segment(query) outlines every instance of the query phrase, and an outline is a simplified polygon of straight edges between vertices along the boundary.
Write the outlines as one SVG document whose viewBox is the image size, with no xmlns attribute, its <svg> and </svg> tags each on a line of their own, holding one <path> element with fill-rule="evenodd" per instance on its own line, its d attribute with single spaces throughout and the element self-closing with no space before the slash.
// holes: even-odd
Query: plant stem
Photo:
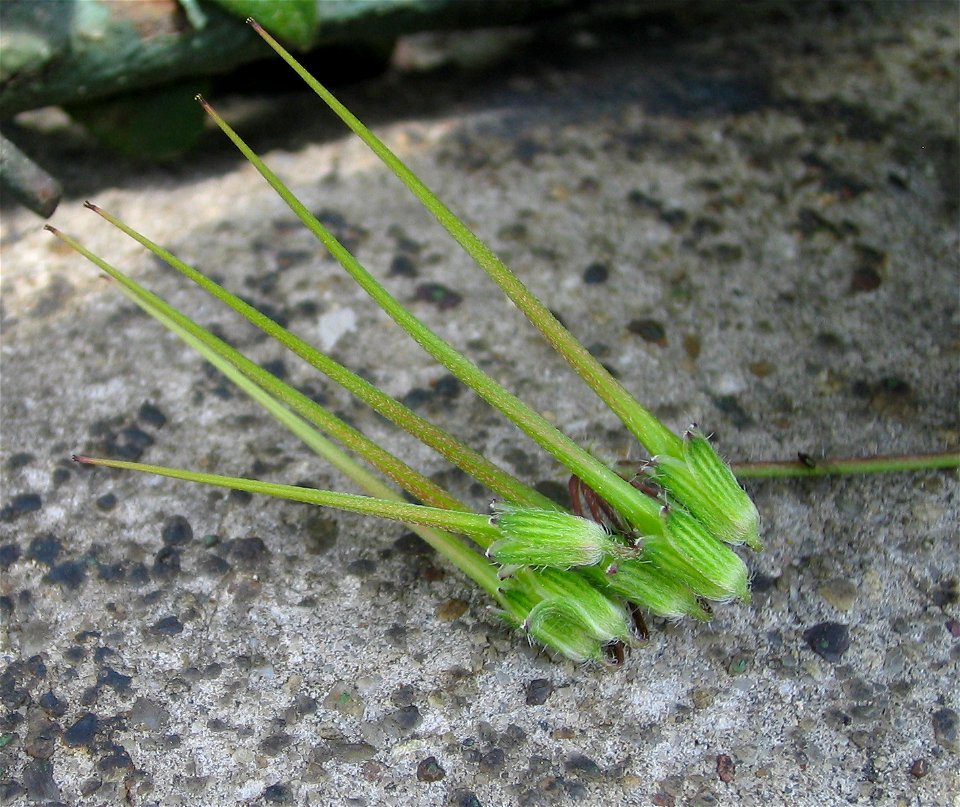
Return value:
<svg viewBox="0 0 960 807">
<path fill-rule="evenodd" d="M 207 360 L 306 445 L 371 496 L 401 502 L 405 501 L 399 493 L 361 466 L 309 424 L 293 413 L 202 342 L 189 334 L 162 313 L 121 285 L 120 287 L 130 298 Z M 469 577 L 493 594 L 489 587 L 496 578 L 497 568 L 489 563 L 494 575 L 488 570 L 479 571 L 475 554 L 465 547 L 454 535 L 434 528 L 418 524 L 409 524 L 410 528 L 440 554 L 449 560 Z M 474 540 L 484 549 L 491 544 L 489 540 L 482 536 Z"/>
<path fill-rule="evenodd" d="M 77 462 L 105 467 L 142 472 L 190 482 L 266 495 L 314 505 L 334 508 L 412 524 L 418 524 L 465 534 L 480 543 L 490 543 L 500 535 L 497 527 L 490 523 L 489 517 L 469 512 L 457 511 L 333 491 L 315 489 L 205 473 L 127 461 L 75 456 Z M 502 585 L 493 566 L 475 552 L 462 546 L 463 551 L 456 564 L 489 592 L 495 594 Z"/>
<path fill-rule="evenodd" d="M 458 510 L 465 509 L 465 505 L 433 482 L 376 444 L 360 432 L 347 424 L 300 392 L 245 357 L 229 345 L 195 323 L 164 301 L 82 246 L 75 240 L 49 225 L 45 227 L 116 280 L 137 298 L 143 300 L 162 312 L 188 333 L 211 347 L 215 352 L 280 401 L 360 455 L 419 499 L 435 506 Z"/>
<path fill-rule="evenodd" d="M 543 448 L 554 456 L 620 512 L 630 524 L 645 534 L 659 534 L 662 530 L 658 503 L 645 496 L 557 429 L 542 416 L 496 382 L 404 308 L 311 213 L 204 99 L 197 97 L 210 116 L 288 205 L 373 300 L 425 350 L 488 403 L 500 411 Z"/>
<path fill-rule="evenodd" d="M 552 313 L 482 241 L 380 140 L 283 48 L 257 23 L 250 21 L 253 28 L 301 77 L 346 125 L 368 145 L 485 272 L 496 282 L 508 297 L 540 331 L 549 343 L 622 421 L 628 429 L 652 455 L 669 454 L 680 458 L 682 454 L 682 441 L 636 400 L 570 332 L 562 325 Z"/>
<path fill-rule="evenodd" d="M 960 467 L 960 452 L 936 452 L 899 455 L 879 455 L 868 457 L 837 458 L 820 460 L 803 459 L 793 460 L 732 463 L 731 467 L 737 477 L 743 479 L 809 477 L 833 475 L 844 475 L 941 469 L 955 469 Z"/>
<path fill-rule="evenodd" d="M 165 249 L 97 206 L 87 202 L 86 206 L 118 228 L 210 294 L 228 306 L 383 416 L 408 432 L 507 501 L 534 508 L 558 509 L 555 503 L 502 469 L 452 435 L 426 420 L 373 385 L 295 335 L 244 301 L 181 260 Z"/>
</svg>

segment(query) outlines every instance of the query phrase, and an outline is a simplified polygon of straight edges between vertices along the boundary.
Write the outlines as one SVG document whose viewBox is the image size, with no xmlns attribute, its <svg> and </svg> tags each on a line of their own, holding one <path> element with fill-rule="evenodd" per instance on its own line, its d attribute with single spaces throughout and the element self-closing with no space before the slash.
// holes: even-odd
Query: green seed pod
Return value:
<svg viewBox="0 0 960 807">
<path fill-rule="evenodd" d="M 675 578 L 670 576 L 647 560 L 625 560 L 612 563 L 605 570 L 597 566 L 584 572 L 597 583 L 638 606 L 649 610 L 656 615 L 672 619 L 679 619 L 685 616 L 690 616 L 701 621 L 709 621 L 713 615 L 703 607 L 691 589 Z"/>
<path fill-rule="evenodd" d="M 746 544 L 755 551 L 761 551 L 763 546 L 759 536 L 759 514 L 754 504 L 740 485 L 727 464 L 698 429 L 693 428 L 684 433 L 683 452 L 687 466 L 705 495 L 705 503 L 698 499 L 696 504 L 684 502 L 690 512 L 702 521 L 715 537 L 727 543 L 736 544 Z"/>
<path fill-rule="evenodd" d="M 577 611 L 580 622 L 592 637 L 604 644 L 617 639 L 626 640 L 631 636 L 628 616 L 623 606 L 596 588 L 579 574 L 566 573 L 557 570 L 545 569 L 530 576 L 531 583 L 545 599 L 561 599 L 568 603 Z"/>
<path fill-rule="evenodd" d="M 523 626 L 531 638 L 551 649 L 558 651 L 568 658 L 579 662 L 599 659 L 602 654 L 602 648 L 604 643 L 595 638 L 582 622 L 580 609 L 568 600 L 562 599 L 543 600 L 531 610 Z"/>
<path fill-rule="evenodd" d="M 664 576 L 687 587 L 697 596 L 713 601 L 724 602 L 732 599 L 731 594 L 705 577 L 701 572 L 678 553 L 663 536 L 645 541 L 643 558 Z"/>
<path fill-rule="evenodd" d="M 739 556 L 712 536 L 701 522 L 681 509 L 673 509 L 666 512 L 665 536 L 668 543 L 681 557 L 708 580 L 726 593 L 726 598 L 733 596 L 745 602 L 750 602 L 748 570 Z M 712 599 L 719 599 L 695 589 L 697 593 Z"/>
<path fill-rule="evenodd" d="M 503 537 L 493 543 L 486 552 L 488 558 L 506 566 L 525 566 L 567 569 L 577 566 L 591 566 L 597 564 L 606 556 L 624 557 L 637 555 L 636 551 L 617 543 L 598 523 L 560 511 L 509 507 L 496 513 L 491 520 L 499 529 Z"/>
</svg>

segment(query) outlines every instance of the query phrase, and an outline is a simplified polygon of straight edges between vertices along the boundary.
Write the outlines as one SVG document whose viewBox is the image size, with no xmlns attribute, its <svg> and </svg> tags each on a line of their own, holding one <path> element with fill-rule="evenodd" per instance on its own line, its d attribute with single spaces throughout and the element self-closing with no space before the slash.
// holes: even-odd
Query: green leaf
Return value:
<svg viewBox="0 0 960 807">
<path fill-rule="evenodd" d="M 211 0 L 218 5 L 241 18 L 252 18 L 284 40 L 302 50 L 308 50 L 314 41 L 318 28 L 317 0 Z"/>
</svg>

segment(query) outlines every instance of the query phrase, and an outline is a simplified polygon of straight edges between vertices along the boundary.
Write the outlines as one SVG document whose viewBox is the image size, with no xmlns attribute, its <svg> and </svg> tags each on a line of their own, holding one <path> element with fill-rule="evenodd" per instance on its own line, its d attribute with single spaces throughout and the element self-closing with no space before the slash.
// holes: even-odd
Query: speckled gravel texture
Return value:
<svg viewBox="0 0 960 807">
<path fill-rule="evenodd" d="M 325 487 L 346 485 L 48 233 L 29 212 L 3 208 L 3 304 L 0 803 L 85 805 L 911 805 L 936 807 L 958 803 L 958 479 L 948 472 L 748 484 L 763 516 L 767 551 L 747 558 L 755 576 L 753 606 L 719 606 L 712 625 L 651 623 L 652 635 L 618 669 L 553 660 L 498 624 L 487 599 L 397 525 L 152 478 L 73 466 L 69 456 L 80 451 Z M 956 449 L 958 445 L 958 15 L 956 3 L 774 4 L 555 25 L 543 30 L 416 38 L 402 44 L 390 74 L 342 89 L 341 97 L 469 221 L 621 379 L 674 428 L 699 421 L 733 460 Z M 69 191 L 54 222 L 309 392 L 483 510 L 489 497 L 163 268 L 79 204 L 89 197 L 199 266 L 524 478 L 561 491 L 563 471 L 422 355 L 345 277 L 259 179 L 214 132 L 176 167 L 150 168 L 96 151 L 67 128 L 36 142 Z M 397 183 L 322 107 L 298 91 L 269 99 L 214 99 L 297 192 L 413 310 L 569 433 L 607 460 L 639 456 L 613 420 Z"/>
</svg>

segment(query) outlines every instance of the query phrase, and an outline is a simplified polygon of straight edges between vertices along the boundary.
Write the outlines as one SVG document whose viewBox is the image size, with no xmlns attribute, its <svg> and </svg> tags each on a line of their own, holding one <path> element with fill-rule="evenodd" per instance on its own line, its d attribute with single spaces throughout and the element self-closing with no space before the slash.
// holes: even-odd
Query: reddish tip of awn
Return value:
<svg viewBox="0 0 960 807">
<path fill-rule="evenodd" d="M 81 455 L 77 455 L 75 454 L 70 458 L 74 461 L 80 463 L 89 463 L 91 458 Z"/>
<path fill-rule="evenodd" d="M 48 231 L 55 235 L 59 235 L 60 231 L 54 226 L 49 224 L 45 224 L 43 228 Z"/>
</svg>

